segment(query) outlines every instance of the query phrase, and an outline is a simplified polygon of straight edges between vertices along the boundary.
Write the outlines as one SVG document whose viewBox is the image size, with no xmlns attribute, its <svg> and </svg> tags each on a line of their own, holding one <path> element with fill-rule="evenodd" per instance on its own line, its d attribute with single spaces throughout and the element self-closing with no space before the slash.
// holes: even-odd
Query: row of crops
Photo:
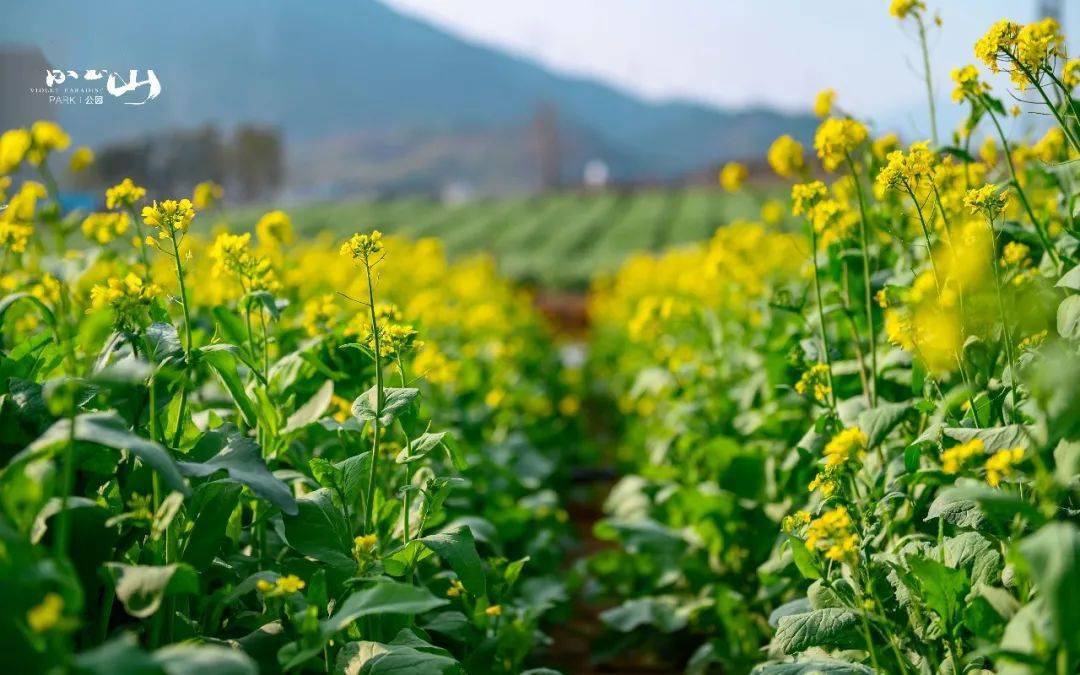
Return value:
<svg viewBox="0 0 1080 675">
<path fill-rule="evenodd" d="M 953 99 L 968 113 L 959 130 L 906 145 L 842 110 L 827 90 L 814 105 L 822 120 L 811 149 L 784 135 L 771 146 L 767 163 L 790 187 L 787 226 L 714 213 L 708 191 L 553 196 L 440 210 L 389 235 L 373 228 L 341 229 L 364 209 L 375 223 L 416 202 L 315 207 L 301 229 L 279 210 L 245 220 L 214 209 L 221 189 L 202 183 L 189 198 L 153 197 L 130 179 L 108 189 L 100 213 L 63 212 L 53 171 L 66 159 L 73 171 L 91 159 L 55 123 L 41 122 L 0 135 L 0 611 L 0 664 L 10 672 L 143 673 L 532 673 L 608 671 L 812 675 L 999 673 L 1068 675 L 1080 671 L 1080 244 L 1075 192 L 1080 145 L 1080 59 L 1068 59 L 1057 22 L 997 23 L 974 45 L 977 63 L 952 70 Z M 586 357 L 571 359 L 508 269 L 535 264 L 614 272 L 592 277 Z M 1004 132 L 1008 111 L 989 83 L 999 75 L 1046 125 L 1036 138 L 1012 138 Z M 925 40 L 932 18 L 919 0 L 893 0 L 890 12 Z M 749 211 L 776 211 L 742 189 L 745 166 L 725 166 L 719 181 Z M 602 512 L 597 522 L 574 522 L 588 478 Z"/>
<path fill-rule="evenodd" d="M 746 193 L 732 194 L 710 187 L 693 188 L 561 193 L 518 198 L 481 200 L 450 207 L 428 199 L 328 203 L 298 207 L 290 212 L 298 232 L 304 237 L 328 232 L 340 235 L 347 233 L 349 223 L 365 222 L 384 231 L 412 238 L 438 237 L 454 257 L 481 251 L 493 254 L 502 273 L 516 280 L 548 287 L 584 289 L 594 274 L 612 272 L 629 255 L 643 248 L 658 251 L 666 247 L 707 239 L 718 226 L 736 219 L 759 219 L 763 195 Z M 239 228 L 251 228 L 263 211 L 259 209 L 239 209 L 227 211 L 222 219 Z"/>
</svg>

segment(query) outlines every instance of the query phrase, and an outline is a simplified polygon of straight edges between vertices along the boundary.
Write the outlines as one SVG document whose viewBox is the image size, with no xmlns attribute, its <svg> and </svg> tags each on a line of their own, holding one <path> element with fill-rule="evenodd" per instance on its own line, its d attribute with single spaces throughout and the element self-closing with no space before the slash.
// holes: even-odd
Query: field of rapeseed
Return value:
<svg viewBox="0 0 1080 675">
<path fill-rule="evenodd" d="M 54 173 L 63 161 L 75 172 L 94 160 L 56 124 L 44 121 L 0 135 L 0 664 L 9 672 L 162 673 L 549 673 L 568 612 L 597 613 L 592 661 L 625 671 L 797 674 L 1074 673 L 1080 671 L 1080 229 L 1075 222 L 1080 130 L 1073 90 L 1080 81 L 1080 60 L 1069 60 L 1056 22 L 997 23 L 974 45 L 975 62 L 952 69 L 953 101 L 967 112 L 960 129 L 938 137 L 931 64 L 924 57 L 931 139 L 906 144 L 843 110 L 835 92 L 823 91 L 813 106 L 822 120 L 811 150 L 787 135 L 775 140 L 766 161 L 790 188 L 790 227 L 768 202 L 762 222 L 729 221 L 704 242 L 639 254 L 591 283 L 587 357 L 570 359 L 528 295 L 502 276 L 489 256 L 449 257 L 439 239 L 393 236 L 356 224 L 357 233 L 296 236 L 289 214 L 271 210 L 248 229 L 230 228 L 218 185 L 203 183 L 190 195 L 151 195 L 130 179 L 108 189 L 99 212 L 64 211 Z M 568 511 L 575 475 L 599 454 L 618 471 L 584 556 Z M 920 0 L 893 0 L 890 12 L 925 41 L 935 19 Z M 1009 137 L 1006 120 L 1025 114 L 1041 121 L 1033 138 Z M 1002 72 L 1027 110 L 1007 106 L 989 83 Z M 747 169 L 731 163 L 718 176 L 725 191 L 739 192 Z"/>
<path fill-rule="evenodd" d="M 1075 193 L 1080 132 L 1072 88 L 1080 81 L 1080 60 L 1067 60 L 1057 23 L 1047 20 L 1024 25 L 1001 20 L 975 44 L 976 63 L 952 70 L 953 99 L 968 115 L 955 133 L 905 145 L 839 108 L 835 92 L 821 92 L 814 111 L 823 118 L 810 150 L 787 136 L 777 139 L 767 158 L 777 175 L 791 181 L 791 208 L 805 228 L 786 234 L 752 223 L 728 225 L 705 244 L 633 259 L 616 275 L 593 284 L 594 335 L 586 379 L 622 415 L 617 455 L 625 474 L 609 493 L 595 534 L 613 545 L 586 560 L 591 598 L 602 606 L 612 655 L 636 650 L 643 662 L 688 672 L 825 673 L 1075 673 L 1080 667 L 1080 529 L 1076 526 L 1080 465 L 1080 275 Z M 1008 137 L 1003 130 L 1012 114 L 987 83 L 997 72 L 1008 73 L 1011 92 L 1047 121 L 1033 142 Z M 896 0 L 890 10 L 924 39 L 933 19 L 922 1 Z M 739 182 L 736 168 L 726 168 L 719 179 Z"/>
</svg>

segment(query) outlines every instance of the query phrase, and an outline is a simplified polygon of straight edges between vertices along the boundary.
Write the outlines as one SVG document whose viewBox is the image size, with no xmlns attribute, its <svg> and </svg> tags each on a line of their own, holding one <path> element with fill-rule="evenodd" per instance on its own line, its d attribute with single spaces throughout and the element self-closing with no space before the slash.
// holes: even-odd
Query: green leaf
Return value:
<svg viewBox="0 0 1080 675">
<path fill-rule="evenodd" d="M 198 352 L 201 359 L 207 363 L 214 371 L 230 395 L 240 411 L 246 424 L 250 427 L 255 427 L 258 423 L 258 417 L 255 404 L 248 395 L 237 369 L 239 349 L 232 345 L 224 344 L 216 344 L 199 348 Z"/>
<path fill-rule="evenodd" d="M 1071 295 L 1061 302 L 1057 311 L 1057 332 L 1064 338 L 1074 340 L 1080 339 L 1080 295 Z"/>
<path fill-rule="evenodd" d="M 147 618 L 158 610 L 164 597 L 170 595 L 198 593 L 198 578 L 193 568 L 185 564 L 174 564 L 162 566 L 138 565 L 128 565 L 116 562 L 105 563 L 105 568 L 115 586 L 116 595 L 128 613 L 137 618 Z"/>
<path fill-rule="evenodd" d="M 150 440 L 140 437 L 128 429 L 123 419 L 115 411 L 82 413 L 75 418 L 74 435 L 75 440 L 123 451 L 128 450 L 160 475 L 169 489 L 180 492 L 185 495 L 190 494 L 190 490 L 183 478 L 178 467 L 164 447 Z M 72 434 L 71 422 L 66 418 L 56 422 L 37 439 L 11 460 L 7 468 L 19 466 L 33 460 L 51 456 L 60 448 L 65 446 Z"/>
<path fill-rule="evenodd" d="M 411 404 L 419 396 L 419 388 L 383 388 L 384 398 L 382 412 L 378 422 L 385 427 L 390 426 L 397 415 Z M 356 418 L 366 421 L 375 419 L 377 406 L 377 387 L 373 387 L 356 398 L 352 406 L 352 413 Z"/>
<path fill-rule="evenodd" d="M 249 437 L 234 433 L 229 435 L 226 444 L 216 455 L 203 463 L 179 462 L 180 469 L 186 476 L 205 477 L 224 470 L 230 479 L 246 486 L 255 494 L 281 509 L 286 514 L 294 517 L 297 513 L 297 504 L 289 487 L 270 472 L 261 456 L 261 450 L 254 440 Z"/>
<path fill-rule="evenodd" d="M 225 537 L 227 526 L 232 513 L 238 504 L 242 488 L 239 484 L 223 481 L 215 481 L 199 486 L 194 492 L 188 512 L 194 515 L 194 522 L 183 549 L 182 560 L 197 569 L 206 569 L 216 556 Z"/>
<path fill-rule="evenodd" d="M 976 439 L 983 440 L 986 454 L 991 454 L 1018 446 L 1026 447 L 1029 443 L 1029 438 L 1024 426 L 1019 425 L 975 429 L 958 427 L 944 428 L 944 434 L 948 437 L 962 443 Z"/>
<path fill-rule="evenodd" d="M 851 647 L 859 644 L 858 621 L 857 615 L 851 610 L 839 608 L 824 608 L 805 613 L 780 617 L 774 641 L 784 654 L 793 655 L 812 647 Z"/>
<path fill-rule="evenodd" d="M 288 434 L 297 431 L 306 426 L 319 420 L 324 414 L 328 408 L 332 399 L 334 391 L 334 385 L 332 380 L 326 380 L 320 388 L 308 401 L 289 416 L 284 427 L 281 431 L 282 434 Z"/>
<path fill-rule="evenodd" d="M 21 300 L 25 300 L 35 306 L 45 319 L 47 324 L 51 327 L 55 325 L 55 318 L 52 311 L 38 298 L 30 293 L 24 292 L 19 292 L 6 295 L 0 301 L 0 324 L 1 326 L 7 311 L 15 304 Z"/>
<path fill-rule="evenodd" d="M 973 585 L 994 583 L 1000 574 L 1003 562 L 1002 557 L 995 543 L 981 533 L 975 532 L 963 532 L 955 536 L 945 538 L 943 542 L 944 562 L 948 567 L 956 569 L 963 567 L 971 569 L 971 581 Z"/>
<path fill-rule="evenodd" d="M 486 595 L 486 581 L 482 563 L 476 549 L 475 541 L 469 527 L 463 525 L 453 530 L 426 536 L 420 539 L 427 547 L 446 562 L 457 575 L 467 591 L 475 597 L 482 597 Z"/>
<path fill-rule="evenodd" d="M 239 300 L 238 306 L 250 311 L 257 310 L 260 305 L 265 308 L 270 315 L 276 320 L 280 318 L 281 310 L 272 294 L 267 291 L 263 290 L 250 292 Z"/>
<path fill-rule="evenodd" d="M 1027 563 L 1029 575 L 1038 587 L 1059 644 L 1063 640 L 1067 640 L 1069 648 L 1075 651 L 1080 645 L 1080 631 L 1076 631 L 1080 623 L 1080 531 L 1073 522 L 1053 522 L 1020 542 L 1019 549 Z"/>
<path fill-rule="evenodd" d="M 353 568 L 356 564 L 351 555 L 351 543 L 349 526 L 343 514 L 333 502 L 330 489 L 323 488 L 307 494 L 296 500 L 297 510 L 296 515 L 285 515 L 283 519 L 284 533 L 288 545 L 304 555 L 341 569 Z"/>
<path fill-rule="evenodd" d="M 752 675 L 873 675 L 874 671 L 870 668 L 861 664 L 823 658 L 819 658 L 791 663 L 780 663 L 759 665 L 752 671 Z"/>
<path fill-rule="evenodd" d="M 822 579 L 822 572 L 813 554 L 809 551 L 804 542 L 800 539 L 789 534 L 787 537 L 792 553 L 793 560 L 797 568 L 804 578 L 809 579 Z"/>
<path fill-rule="evenodd" d="M 133 633 L 122 633 L 121 635 L 92 649 L 77 655 L 75 661 L 76 671 L 82 675 L 162 675 L 164 671 L 151 655 L 140 649 L 137 639 Z"/>
<path fill-rule="evenodd" d="M 1056 287 L 1063 288 L 1075 291 L 1080 291 L 1080 265 L 1076 265 L 1063 275 L 1056 284 Z"/>
<path fill-rule="evenodd" d="M 157 363 L 163 363 L 181 358 L 183 354 L 180 338 L 176 328 L 173 324 L 157 322 L 150 325 L 145 332 L 145 337 L 152 349 L 153 360 Z"/>
<path fill-rule="evenodd" d="M 419 638 L 410 629 L 402 629 L 392 642 L 385 644 L 368 641 L 347 643 L 339 653 L 336 663 L 336 671 L 350 675 L 359 674 L 416 673 L 420 675 L 462 674 L 461 666 L 446 650 L 435 646 Z"/>
<path fill-rule="evenodd" d="M 448 604 L 447 600 L 435 597 L 426 588 L 392 581 L 378 581 L 373 586 L 354 593 L 344 600 L 332 616 L 321 622 L 320 628 L 323 636 L 328 637 L 344 629 L 363 616 L 383 614 L 398 614 L 411 615 L 420 614 Z"/>
<path fill-rule="evenodd" d="M 942 517 L 947 521 L 965 527 L 977 528 L 987 519 L 999 523 L 1003 523 L 1019 514 L 1039 524 L 1046 519 L 1035 507 L 1008 491 L 996 489 L 986 484 L 971 482 L 965 482 L 943 489 L 931 504 L 925 520 Z"/>
<path fill-rule="evenodd" d="M 649 626 L 664 633 L 672 633 L 687 627 L 691 615 L 711 601 L 706 600 L 688 601 L 684 598 L 668 595 L 664 596 L 649 596 L 630 599 L 618 606 L 600 613 L 600 618 L 606 625 L 619 632 L 628 633 L 642 626 Z"/>
<path fill-rule="evenodd" d="M 167 675 L 205 675 L 210 672 L 216 675 L 258 675 L 258 669 L 254 661 L 241 650 L 210 644 L 183 643 L 166 646 L 153 653 L 154 661 L 162 667 Z"/>
<path fill-rule="evenodd" d="M 440 446 L 446 449 L 447 455 L 454 467 L 460 470 L 466 469 L 466 465 L 457 447 L 456 441 L 452 435 L 445 431 L 434 433 L 424 433 L 412 441 L 409 447 L 402 450 L 396 457 L 396 462 L 400 464 L 407 463 L 421 459 Z"/>
<path fill-rule="evenodd" d="M 906 560 L 909 569 L 919 585 L 923 602 L 940 616 L 948 628 L 952 628 L 959 617 L 959 613 L 963 606 L 965 597 L 969 589 L 967 574 L 962 570 L 949 568 L 935 560 L 920 556 L 908 556 Z"/>
<path fill-rule="evenodd" d="M 867 447 L 873 448 L 883 441 L 896 426 L 901 423 L 911 409 L 911 402 L 904 402 L 900 403 L 882 403 L 872 409 L 862 412 L 858 417 L 858 426 L 867 436 Z"/>
</svg>

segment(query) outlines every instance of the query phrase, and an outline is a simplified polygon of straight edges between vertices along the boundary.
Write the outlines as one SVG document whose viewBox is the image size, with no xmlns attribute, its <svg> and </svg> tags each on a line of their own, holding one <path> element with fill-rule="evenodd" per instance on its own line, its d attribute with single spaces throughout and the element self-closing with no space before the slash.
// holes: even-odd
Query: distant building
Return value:
<svg viewBox="0 0 1080 675">
<path fill-rule="evenodd" d="M 608 164 L 602 160 L 598 159 L 591 159 L 585 164 L 583 174 L 583 182 L 586 187 L 592 189 L 600 189 L 606 187 L 610 178 L 610 170 Z"/>
</svg>

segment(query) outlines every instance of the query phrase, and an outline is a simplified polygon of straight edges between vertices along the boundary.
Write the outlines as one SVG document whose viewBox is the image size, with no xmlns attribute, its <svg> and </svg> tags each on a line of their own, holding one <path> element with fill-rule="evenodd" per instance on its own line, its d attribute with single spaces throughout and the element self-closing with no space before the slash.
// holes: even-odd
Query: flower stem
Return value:
<svg viewBox="0 0 1080 675">
<path fill-rule="evenodd" d="M 381 429 L 380 424 L 384 402 L 384 394 L 383 375 L 381 361 L 381 347 L 376 314 L 371 266 L 370 260 L 365 255 L 364 264 L 367 279 L 370 321 L 373 339 L 376 385 L 375 417 L 372 421 L 373 429 L 372 454 L 371 458 L 367 489 L 365 496 L 365 531 L 370 534 L 375 532 L 376 524 L 373 511 Z"/>
<path fill-rule="evenodd" d="M 860 213 L 860 226 L 861 252 L 863 265 L 864 299 L 865 310 L 868 327 L 869 353 L 871 362 L 870 383 L 870 391 L 871 407 L 877 406 L 877 370 L 876 328 L 873 320 L 871 276 L 869 252 L 868 228 L 866 214 L 865 199 L 862 186 L 853 160 L 849 154 L 844 154 L 850 170 L 856 189 Z"/>
<path fill-rule="evenodd" d="M 917 24 L 923 64 L 924 78 L 929 107 L 930 120 L 932 141 L 935 147 L 939 145 L 939 140 L 937 126 L 936 106 L 932 81 L 932 73 L 930 64 L 926 32 L 926 28 L 921 16 L 916 13 L 916 24 Z"/>
</svg>

